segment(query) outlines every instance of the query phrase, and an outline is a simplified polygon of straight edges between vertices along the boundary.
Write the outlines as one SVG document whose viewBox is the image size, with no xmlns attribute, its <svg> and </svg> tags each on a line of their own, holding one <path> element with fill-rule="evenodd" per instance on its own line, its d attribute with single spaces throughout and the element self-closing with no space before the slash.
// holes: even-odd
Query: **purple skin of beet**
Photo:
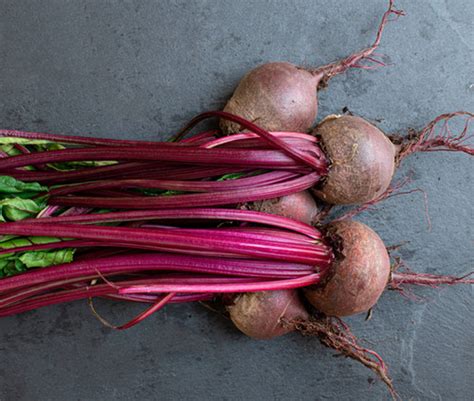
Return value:
<svg viewBox="0 0 474 401">
<path fill-rule="evenodd" d="M 316 90 L 321 77 L 288 62 L 275 62 L 262 65 L 249 72 L 240 82 L 233 95 L 226 105 L 224 111 L 241 116 L 269 131 L 282 131 L 305 132 L 311 127 L 317 115 L 318 106 Z M 240 125 L 226 120 L 221 120 L 220 126 L 225 133 L 235 133 L 241 130 Z"/>
<path fill-rule="evenodd" d="M 325 118 L 312 132 L 320 138 L 321 145 L 330 163 L 328 174 L 318 186 L 314 192 L 318 197 L 327 203 L 343 205 L 348 204 L 360 204 L 368 202 L 376 198 L 386 191 L 390 184 L 396 167 L 395 163 L 397 153 L 397 149 L 384 133 L 376 127 L 360 117 L 347 115 L 340 116 L 332 115 Z"/>
<path fill-rule="evenodd" d="M 305 289 L 304 293 L 309 302 L 318 310 L 326 315 L 342 317 L 365 312 L 374 306 L 385 289 L 390 278 L 390 259 L 384 243 L 376 233 L 367 226 L 359 222 L 350 220 L 344 220 L 329 224 L 326 228 L 326 235 L 331 242 L 336 256 L 326 277 L 321 283 Z"/>
<path fill-rule="evenodd" d="M 308 191 L 302 191 L 296 193 L 276 198 L 248 203 L 244 206 L 245 208 L 261 212 L 278 215 L 305 223 L 311 225 L 315 223 L 319 210 L 317 203 Z"/>
<path fill-rule="evenodd" d="M 279 290 L 277 291 L 270 291 L 239 294 L 234 300 L 233 304 L 227 307 L 231 319 L 235 326 L 246 335 L 255 339 L 269 339 L 286 334 L 294 330 L 293 326 L 285 325 L 284 321 L 290 322 L 296 320 L 307 320 L 309 316 L 300 300 L 296 290 Z"/>
</svg>

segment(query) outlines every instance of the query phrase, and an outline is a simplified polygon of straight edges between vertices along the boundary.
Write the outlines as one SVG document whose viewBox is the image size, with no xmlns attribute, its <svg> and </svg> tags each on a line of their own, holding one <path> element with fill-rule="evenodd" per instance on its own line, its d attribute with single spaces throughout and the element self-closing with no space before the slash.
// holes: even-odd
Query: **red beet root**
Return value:
<svg viewBox="0 0 474 401">
<path fill-rule="evenodd" d="M 315 191 L 315 194 L 328 203 L 335 204 L 351 204 L 368 202 L 385 191 L 390 184 L 395 168 L 395 148 L 389 139 L 376 127 L 359 117 L 348 116 L 328 116 L 317 126 L 316 134 L 320 136 L 324 150 L 331 163 L 331 168 L 320 190 Z"/>
<path fill-rule="evenodd" d="M 321 146 L 330 162 L 329 173 L 314 193 L 329 204 L 357 204 L 370 202 L 376 199 L 383 199 L 383 194 L 387 194 L 396 166 L 407 156 L 416 152 L 439 151 L 461 151 L 470 155 L 474 155 L 474 149 L 465 144 L 467 129 L 470 121 L 474 118 L 474 114 L 467 112 L 457 112 L 440 115 L 419 132 L 413 132 L 407 137 L 394 136 L 388 137 L 380 130 L 372 124 L 360 117 L 348 115 L 327 117 L 314 129 L 314 134 L 320 137 Z M 448 124 L 450 120 L 458 116 L 465 118 L 465 127 L 459 135 L 453 135 L 449 129 Z M 441 126 L 439 132 L 435 129 Z"/>
<path fill-rule="evenodd" d="M 391 14 L 399 15 L 403 12 L 393 9 L 393 0 L 389 1 L 389 9 L 384 13 L 375 41 L 371 46 L 340 61 L 316 68 L 306 68 L 283 62 L 267 63 L 254 69 L 244 76 L 226 105 L 224 111 L 237 115 L 256 123 L 262 128 L 272 131 L 308 131 L 317 116 L 317 89 L 326 86 L 328 81 L 334 76 L 343 73 L 351 68 L 370 68 L 359 64 L 363 59 L 383 66 L 381 61 L 375 60 L 371 56 L 380 43 L 382 32 Z M 227 120 L 221 120 L 221 128 L 226 134 L 238 132 L 242 129 L 239 125 Z"/>
<path fill-rule="evenodd" d="M 240 82 L 232 97 L 225 106 L 224 111 L 241 116 L 270 131 L 293 131 L 304 132 L 311 126 L 317 116 L 317 99 L 316 90 L 321 77 L 295 65 L 284 62 L 275 62 L 262 65 L 249 72 Z M 241 130 L 239 125 L 222 119 L 220 125 L 225 133 L 235 133 Z"/>
<path fill-rule="evenodd" d="M 276 198 L 260 201 L 252 202 L 245 205 L 245 208 L 257 211 L 278 215 L 305 223 L 310 225 L 314 223 L 317 217 L 319 211 L 316 202 L 308 191 L 303 191 L 296 193 Z"/>
<path fill-rule="evenodd" d="M 331 266 L 326 280 L 319 285 L 305 289 L 305 296 L 315 308 L 326 315 L 342 317 L 363 312 L 373 307 L 384 290 L 390 277 L 390 260 L 384 244 L 375 232 L 360 222 L 352 221 L 340 221 L 327 225 L 327 236 L 332 242 L 336 257 Z"/>
<path fill-rule="evenodd" d="M 238 329 L 248 336 L 257 339 L 268 339 L 286 334 L 294 330 L 294 326 L 286 325 L 282 321 L 306 320 L 309 316 L 299 298 L 296 290 L 281 290 L 277 291 L 270 291 L 251 293 L 246 293 L 238 295 L 234 302 L 234 304 L 228 307 L 231 319 Z"/>
</svg>

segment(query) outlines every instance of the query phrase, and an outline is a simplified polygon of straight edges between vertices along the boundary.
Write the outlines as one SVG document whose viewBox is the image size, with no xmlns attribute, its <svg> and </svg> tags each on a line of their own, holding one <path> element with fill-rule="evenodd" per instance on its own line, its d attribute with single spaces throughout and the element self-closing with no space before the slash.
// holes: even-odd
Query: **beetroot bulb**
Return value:
<svg viewBox="0 0 474 401">
<path fill-rule="evenodd" d="M 391 15 L 402 15 L 402 12 L 394 9 L 393 0 L 389 0 L 389 9 L 384 13 L 374 42 L 371 46 L 339 61 L 324 66 L 313 68 L 308 68 L 285 62 L 273 62 L 262 65 L 252 70 L 243 77 L 230 99 L 225 106 L 224 111 L 237 115 L 256 123 L 263 128 L 270 131 L 292 131 L 305 132 L 311 127 L 317 116 L 318 107 L 317 90 L 325 86 L 332 77 L 343 73 L 351 68 L 370 68 L 360 65 L 361 61 L 366 60 L 383 66 L 383 63 L 371 57 L 379 45 L 383 30 Z M 228 134 L 239 132 L 241 129 L 239 125 L 227 120 L 221 120 L 220 125 L 224 133 Z"/>
<path fill-rule="evenodd" d="M 295 329 L 288 325 L 284 325 L 283 321 L 304 320 L 309 319 L 309 315 L 301 301 L 296 290 L 278 290 L 276 291 L 269 291 L 249 293 L 245 293 L 237 295 L 232 304 L 227 307 L 230 317 L 232 321 L 238 329 L 248 336 L 257 339 L 268 339 L 287 334 Z"/>
<path fill-rule="evenodd" d="M 276 198 L 251 202 L 245 204 L 241 206 L 242 209 L 253 210 L 278 215 L 305 223 L 311 225 L 315 223 L 318 217 L 319 209 L 315 200 L 309 191 L 303 191 Z"/>
<path fill-rule="evenodd" d="M 470 155 L 474 155 L 474 149 L 465 144 L 467 130 L 469 122 L 474 118 L 474 114 L 469 112 L 455 112 L 441 115 L 436 118 L 420 131 L 411 133 L 408 137 L 387 136 L 379 129 L 369 122 L 360 117 L 349 115 L 332 115 L 327 117 L 314 129 L 313 134 L 319 137 L 323 149 L 330 164 L 327 175 L 314 192 L 320 199 L 331 204 L 360 204 L 369 202 L 378 198 L 388 190 L 396 168 L 404 158 L 415 152 L 442 151 L 460 151 Z M 454 136 L 449 129 L 448 124 L 450 120 L 458 116 L 466 118 L 464 128 L 460 134 Z M 436 132 L 437 127 L 441 128 Z"/>
<path fill-rule="evenodd" d="M 325 280 L 319 284 L 305 289 L 304 293 L 309 302 L 319 311 L 326 315 L 342 317 L 367 311 L 374 306 L 383 292 L 390 278 L 390 258 L 383 242 L 375 232 L 360 222 L 347 220 L 335 222 L 326 226 L 326 235 L 331 242 L 336 258 L 332 264 Z"/>
</svg>

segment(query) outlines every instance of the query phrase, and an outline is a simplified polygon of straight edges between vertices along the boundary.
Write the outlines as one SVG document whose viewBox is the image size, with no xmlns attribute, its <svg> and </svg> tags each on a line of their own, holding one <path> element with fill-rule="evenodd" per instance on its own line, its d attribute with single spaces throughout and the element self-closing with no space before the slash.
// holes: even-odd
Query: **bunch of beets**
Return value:
<svg viewBox="0 0 474 401">
<path fill-rule="evenodd" d="M 117 329 L 130 328 L 169 303 L 195 302 L 218 303 L 240 331 L 256 339 L 268 339 L 296 330 L 306 335 L 316 335 L 323 344 L 361 363 L 375 371 L 397 397 L 386 367 L 379 354 L 361 346 L 341 317 L 370 311 L 386 288 L 403 291 L 405 285 L 438 286 L 442 284 L 473 283 L 469 276 L 431 275 L 398 268 L 404 263 L 391 257 L 382 240 L 370 227 L 348 218 L 398 191 L 400 186 L 391 183 L 394 172 L 404 158 L 415 152 L 440 151 L 460 151 L 472 156 L 474 151 L 466 142 L 472 112 L 457 112 L 440 115 L 424 127 L 405 136 L 389 136 L 361 117 L 347 114 L 327 116 L 313 129 L 317 113 L 317 92 L 334 76 L 353 68 L 371 68 L 384 63 L 373 56 L 388 21 L 402 15 L 391 3 L 384 14 L 373 45 L 342 60 L 318 68 L 306 68 L 283 62 L 263 64 L 244 76 L 223 111 L 207 112 L 197 116 L 168 142 L 105 139 L 5 130 L 0 130 L 0 316 L 7 316 L 54 304 L 88 298 L 92 311 L 103 323 Z M 122 326 L 113 326 L 95 312 L 91 299 L 96 297 L 149 304 L 145 311 Z M 184 137 L 195 125 L 208 118 L 220 118 L 220 128 Z M 333 205 L 359 205 L 341 217 L 331 219 Z M 454 119 L 463 124 L 454 134 L 448 123 Z"/>
</svg>

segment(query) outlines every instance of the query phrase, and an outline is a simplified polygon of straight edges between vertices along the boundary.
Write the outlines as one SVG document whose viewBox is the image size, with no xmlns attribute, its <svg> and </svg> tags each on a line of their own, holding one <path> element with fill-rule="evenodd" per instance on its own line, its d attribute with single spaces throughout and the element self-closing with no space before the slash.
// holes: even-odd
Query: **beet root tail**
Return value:
<svg viewBox="0 0 474 401">
<path fill-rule="evenodd" d="M 474 148 L 465 142 L 473 138 L 473 135 L 468 135 L 471 122 L 474 118 L 474 113 L 463 111 L 441 114 L 419 131 L 412 130 L 405 138 L 394 134 L 390 138 L 397 148 L 396 164 L 399 165 L 404 158 L 416 152 L 445 151 L 454 151 L 463 152 L 472 156 L 474 155 Z M 448 124 L 455 118 L 463 118 L 464 122 L 462 130 L 458 133 L 453 133 Z"/>
<path fill-rule="evenodd" d="M 387 367 L 380 355 L 374 351 L 360 345 L 347 324 L 343 322 L 340 318 L 321 315 L 322 316 L 313 317 L 308 320 L 295 320 L 285 324 L 293 325 L 295 329 L 305 336 L 316 336 L 323 345 L 338 352 L 342 355 L 359 362 L 377 374 L 381 380 L 385 383 L 394 399 L 398 398 L 397 394 L 394 388 L 392 380 L 389 375 Z"/>
<path fill-rule="evenodd" d="M 390 16 L 394 16 L 397 18 L 406 14 L 401 10 L 394 9 L 394 1 L 390 0 L 388 10 L 383 14 L 382 19 L 377 32 L 376 38 L 372 45 L 347 57 L 332 63 L 310 70 L 309 71 L 314 75 L 319 78 L 318 88 L 326 87 L 329 80 L 335 76 L 344 73 L 350 68 L 373 69 L 379 66 L 385 66 L 386 64 L 382 61 L 376 58 L 374 53 L 379 46 L 385 27 L 390 20 Z M 362 64 L 363 61 L 367 61 L 370 63 Z"/>
<path fill-rule="evenodd" d="M 435 288 L 445 285 L 470 284 L 474 284 L 474 278 L 470 278 L 474 273 L 473 271 L 463 276 L 442 275 L 422 273 L 408 271 L 406 272 L 393 272 L 389 285 L 389 289 L 400 290 L 402 285 L 412 285 L 425 286 Z"/>
</svg>

